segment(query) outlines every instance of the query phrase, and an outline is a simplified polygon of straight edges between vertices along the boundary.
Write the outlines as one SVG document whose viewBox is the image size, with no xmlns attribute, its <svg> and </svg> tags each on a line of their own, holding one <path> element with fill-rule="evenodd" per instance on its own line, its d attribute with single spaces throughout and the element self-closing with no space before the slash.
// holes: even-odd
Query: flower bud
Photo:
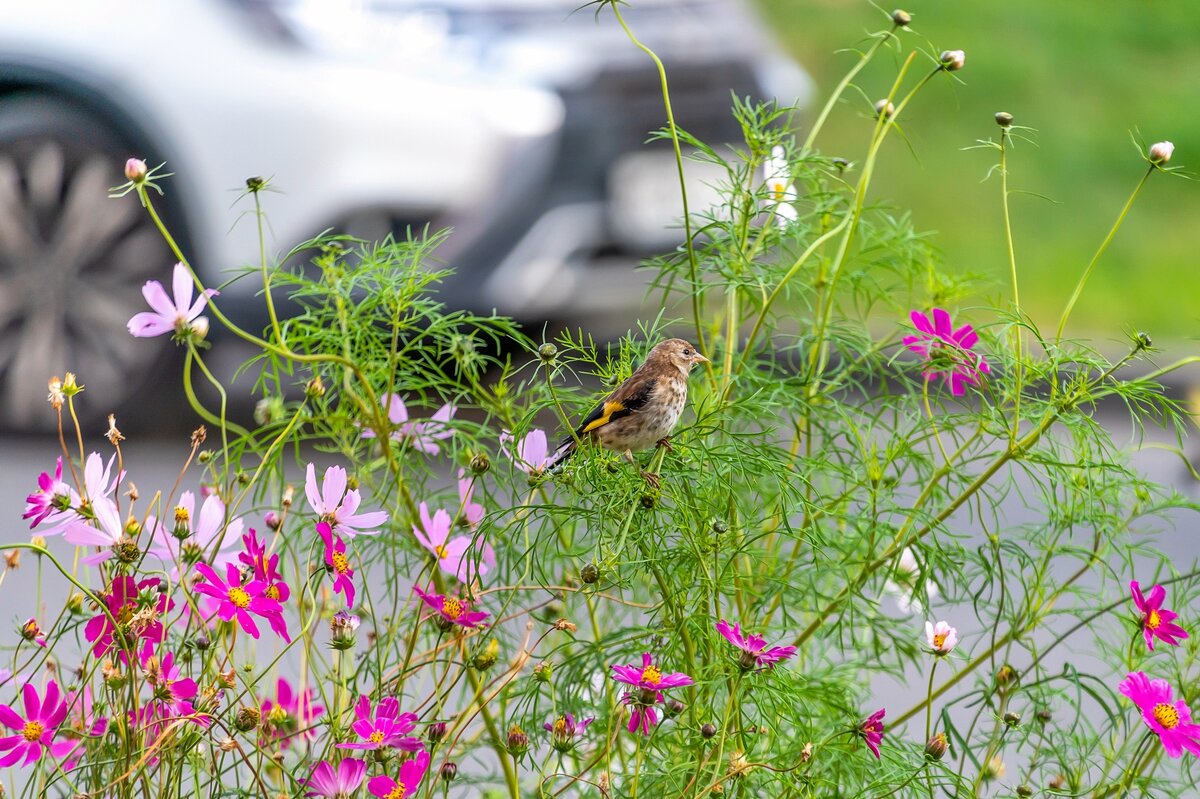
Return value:
<svg viewBox="0 0 1200 799">
<path fill-rule="evenodd" d="M 259 176 L 253 176 L 246 179 L 245 184 L 248 190 L 253 193 L 256 193 L 262 190 L 267 185 L 267 180 Z"/>
<path fill-rule="evenodd" d="M 43 637 L 44 633 L 35 619 L 30 618 L 20 627 L 20 634 L 23 639 L 27 641 L 35 641 L 39 638 Z"/>
<path fill-rule="evenodd" d="M 333 616 L 330 623 L 331 647 L 338 651 L 347 651 L 355 645 L 355 633 L 361 622 L 360 618 L 343 609 Z"/>
<path fill-rule="evenodd" d="M 1021 797 L 1024 799 L 1033 796 L 1034 792 L 1033 788 L 1027 785 L 1019 785 L 1016 790 L 1017 797 Z"/>
<path fill-rule="evenodd" d="M 995 680 L 998 690 L 1002 693 L 1008 690 L 1009 686 L 1016 681 L 1018 675 L 1014 668 L 1008 664 L 1004 664 L 997 672 L 995 676 Z"/>
<path fill-rule="evenodd" d="M 199 316 L 190 323 L 190 332 L 191 336 L 194 341 L 201 341 L 205 339 L 209 330 L 209 322 L 207 317 L 203 316 Z"/>
<path fill-rule="evenodd" d="M 457 765 L 453 762 L 444 762 L 439 769 L 439 774 L 442 780 L 446 782 L 451 782 L 456 778 L 458 770 Z"/>
<path fill-rule="evenodd" d="M 520 757 L 528 751 L 529 745 L 529 740 L 528 736 L 518 725 L 514 724 L 508 729 L 506 742 L 509 753 L 514 757 Z"/>
<path fill-rule="evenodd" d="M 896 27 L 906 27 L 911 23 L 912 19 L 910 12 L 900 9 L 896 9 L 891 14 L 891 19 Z"/>
<path fill-rule="evenodd" d="M 676 699 L 671 699 L 665 704 L 664 711 L 664 716 L 669 719 L 677 718 L 687 707 L 680 701 Z"/>
<path fill-rule="evenodd" d="M 1151 145 L 1148 152 L 1148 156 L 1151 163 L 1157 165 L 1163 165 L 1169 162 L 1173 154 L 1174 148 L 1174 144 L 1169 141 L 1161 141 Z"/>
<path fill-rule="evenodd" d="M 1048 723 L 1052 718 L 1052 714 L 1050 710 L 1046 709 L 1037 710 L 1036 717 L 1039 722 L 1043 724 Z"/>
<path fill-rule="evenodd" d="M 45 537 L 41 535 L 35 535 L 31 537 L 31 544 L 36 547 L 43 549 L 45 549 L 47 544 Z"/>
<path fill-rule="evenodd" d="M 927 759 L 934 761 L 941 761 L 948 749 L 948 740 L 946 735 L 942 732 L 938 732 L 929 739 L 925 748 L 925 755 Z"/>
<path fill-rule="evenodd" d="M 499 652 L 499 645 L 497 639 L 491 638 L 481 651 L 476 654 L 473 659 L 471 664 L 476 670 L 485 671 L 495 665 L 497 661 Z"/>
<path fill-rule="evenodd" d="M 1006 772 L 1006 766 L 1002 759 L 999 755 L 994 755 L 985 763 L 982 772 L 982 777 L 985 782 L 1002 779 Z"/>
<path fill-rule="evenodd" d="M 270 530 L 277 531 L 281 528 L 283 521 L 279 514 L 274 511 L 269 511 L 265 514 L 264 519 L 265 523 Z"/>
<path fill-rule="evenodd" d="M 308 381 L 305 386 L 305 395 L 309 398 L 321 398 L 326 392 L 326 387 L 320 375 L 316 375 Z"/>
<path fill-rule="evenodd" d="M 543 683 L 549 683 L 552 677 L 553 667 L 549 661 L 544 661 L 534 666 L 533 675 L 535 681 Z"/>
<path fill-rule="evenodd" d="M 715 725 L 711 723 L 705 723 L 701 728 L 701 737 L 707 740 L 713 738 L 716 734 L 717 730 Z"/>
<path fill-rule="evenodd" d="M 942 69 L 946 71 L 956 71 L 962 69 L 965 64 L 965 52 L 962 50 L 947 50 L 940 54 L 939 59 Z"/>
<path fill-rule="evenodd" d="M 711 521 L 710 525 L 712 532 L 718 535 L 724 534 L 729 529 L 727 524 L 723 519 L 717 518 Z"/>
<path fill-rule="evenodd" d="M 473 456 L 470 462 L 470 468 L 472 473 L 477 476 L 484 474 L 490 469 L 490 457 L 485 453 L 481 452 Z"/>
<path fill-rule="evenodd" d="M 594 562 L 590 562 L 581 569 L 580 576 L 582 580 L 585 584 L 594 584 L 599 580 L 600 574 L 599 569 Z"/>
<path fill-rule="evenodd" d="M 148 173 L 147 165 L 143 160 L 135 158 L 129 158 L 126 162 L 124 169 L 125 176 L 130 182 L 139 183 L 145 181 Z"/>
<path fill-rule="evenodd" d="M 1004 128 L 1008 128 L 1012 125 L 1014 120 L 1013 115 L 1007 112 L 999 112 L 995 114 L 995 120 L 998 125 Z"/>
<path fill-rule="evenodd" d="M 545 363 L 550 363 L 555 360 L 558 351 L 556 346 L 551 343 L 543 343 L 538 350 L 538 357 Z"/>
<path fill-rule="evenodd" d="M 445 737 L 447 730 L 447 726 L 445 722 L 438 721 L 431 724 L 426 728 L 426 738 L 431 745 L 439 742 Z"/>
<path fill-rule="evenodd" d="M 260 709 L 256 707 L 242 705 L 235 714 L 234 725 L 236 729 L 242 732 L 248 732 L 257 728 L 262 720 L 262 714 Z"/>
<path fill-rule="evenodd" d="M 83 611 L 84 598 L 82 594 L 78 593 L 72 593 L 68 598 L 67 603 L 67 607 L 70 612 L 74 614 L 81 614 Z"/>
<path fill-rule="evenodd" d="M 1047 787 L 1053 790 L 1061 790 L 1064 786 L 1066 782 L 1065 776 L 1061 774 L 1057 774 L 1047 782 Z"/>
<path fill-rule="evenodd" d="M 211 645 L 211 641 L 207 635 L 203 633 L 199 633 L 192 641 L 192 646 L 200 652 L 207 651 Z"/>
<path fill-rule="evenodd" d="M 654 494 L 649 492 L 641 494 L 640 498 L 641 508 L 649 510 L 654 508 L 656 504 L 656 498 Z"/>
<path fill-rule="evenodd" d="M 874 107 L 876 118 L 890 119 L 895 113 L 895 105 L 885 97 L 876 102 Z"/>
<path fill-rule="evenodd" d="M 1004 714 L 1002 718 L 1006 726 L 1010 728 L 1016 728 L 1020 726 L 1021 716 L 1015 712 L 1009 711 Z"/>
</svg>

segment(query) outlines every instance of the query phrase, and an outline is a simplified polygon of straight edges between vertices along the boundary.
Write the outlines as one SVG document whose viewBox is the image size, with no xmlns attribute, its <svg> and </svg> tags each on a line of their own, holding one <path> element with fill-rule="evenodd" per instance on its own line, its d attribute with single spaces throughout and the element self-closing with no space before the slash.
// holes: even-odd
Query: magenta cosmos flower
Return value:
<svg viewBox="0 0 1200 799">
<path fill-rule="evenodd" d="M 386 775 L 380 775 L 373 778 L 368 782 L 368 790 L 374 795 L 383 799 L 405 799 L 416 791 L 428 768 L 430 758 L 428 752 L 422 751 L 416 757 L 401 764 L 396 779 Z"/>
<path fill-rule="evenodd" d="M 0 767 L 12 766 L 24 759 L 23 765 L 27 765 L 40 758 L 44 747 L 49 747 L 52 743 L 58 727 L 66 717 L 67 707 L 56 682 L 52 680 L 47 684 L 44 697 L 40 699 L 34 686 L 28 683 L 23 687 L 24 719 L 8 705 L 0 705 L 0 723 L 17 733 L 0 739 L 0 763 Z"/>
<path fill-rule="evenodd" d="M 585 733 L 586 728 L 595 718 L 590 717 L 577 722 L 574 716 L 569 712 L 556 717 L 553 722 L 548 722 L 543 725 L 545 730 L 551 733 L 553 746 L 555 750 L 562 752 L 571 752 L 576 746 L 579 740 Z"/>
<path fill-rule="evenodd" d="M 85 627 L 85 638 L 93 644 L 92 654 L 99 659 L 115 645 L 120 661 L 128 663 L 128 652 L 136 650 L 138 640 L 144 640 L 147 648 L 164 641 L 165 632 L 161 619 L 174 608 L 175 602 L 159 591 L 160 578 L 151 578 L 136 582 L 132 577 L 120 576 L 114 578 L 108 591 L 101 596 L 108 613 L 102 612 L 91 619 Z"/>
<path fill-rule="evenodd" d="M 366 770 L 366 761 L 350 758 L 341 761 L 336 769 L 327 761 L 321 761 L 314 769 L 310 777 L 304 781 L 304 787 L 311 789 L 304 795 L 308 797 L 322 797 L 326 799 L 344 799 L 353 795 L 363 783 Z"/>
<path fill-rule="evenodd" d="M 882 740 L 884 733 L 883 719 L 885 715 L 885 709 L 880 709 L 865 720 L 856 728 L 856 732 L 864 741 L 876 759 L 880 758 L 879 746 Z"/>
<path fill-rule="evenodd" d="M 336 744 L 336 748 L 364 750 L 372 750 L 388 747 L 396 748 L 412 752 L 419 751 L 424 747 L 420 739 L 404 735 L 415 727 L 418 717 L 412 713 L 399 713 L 399 701 L 392 697 L 384 698 L 379 702 L 373 718 L 369 697 L 361 696 L 355 707 L 356 722 L 350 727 L 361 740 L 357 742 Z"/>
<path fill-rule="evenodd" d="M 438 441 L 448 438 L 453 434 L 447 423 L 452 419 L 456 411 L 456 407 L 448 403 L 444 405 L 427 420 L 410 421 L 407 408 L 400 395 L 390 394 L 381 400 L 388 410 L 388 418 L 394 429 L 390 435 L 391 440 L 410 443 L 413 448 L 425 454 L 436 455 L 441 451 Z M 362 434 L 362 438 L 375 438 L 375 431 L 366 428 Z"/>
<path fill-rule="evenodd" d="M 931 319 L 923 313 L 913 310 L 910 317 L 919 334 L 903 338 L 903 343 L 910 350 L 923 356 L 927 363 L 923 375 L 928 382 L 941 374 L 955 397 L 965 393 L 964 384 L 978 386 L 980 374 L 990 374 L 990 367 L 984 357 L 972 350 L 979 338 L 970 325 L 964 325 L 956 330 L 952 327 L 949 314 L 944 309 L 934 308 Z"/>
<path fill-rule="evenodd" d="M 218 600 L 217 615 L 224 621 L 237 621 L 246 632 L 257 640 L 260 631 L 250 614 L 255 614 L 267 621 L 275 632 L 286 640 L 290 640 L 282 614 L 281 604 L 263 594 L 269 584 L 259 579 L 253 579 L 243 584 L 240 570 L 235 563 L 225 564 L 226 576 L 223 581 L 207 563 L 196 563 L 195 571 L 205 581 L 195 583 L 194 590 Z"/>
<path fill-rule="evenodd" d="M 348 609 L 354 606 L 355 592 L 353 581 L 355 573 L 346 554 L 346 546 L 341 537 L 334 534 L 329 524 L 321 521 L 317 526 L 317 531 L 325 546 L 325 562 L 334 575 L 334 593 L 343 593 Z"/>
<path fill-rule="evenodd" d="M 306 497 L 311 508 L 339 534 L 350 537 L 360 534 L 378 534 L 377 528 L 388 521 L 388 514 L 382 510 L 358 514 L 361 497 L 357 489 L 346 490 L 348 482 L 346 470 L 339 466 L 328 466 L 319 491 L 317 484 L 314 464 L 308 463 L 306 477 Z"/>
<path fill-rule="evenodd" d="M 632 665 L 611 665 L 613 679 L 638 689 L 637 693 L 629 691 L 622 700 L 632 707 L 631 715 L 628 725 L 629 732 L 635 732 L 640 728 L 644 735 L 650 735 L 651 730 L 657 723 L 657 714 L 653 706 L 666 700 L 662 690 L 691 685 L 695 682 L 692 678 L 682 673 L 663 673 L 659 667 L 653 663 L 653 659 L 650 653 L 642 653 L 643 664 L 640 668 Z"/>
<path fill-rule="evenodd" d="M 143 287 L 142 294 L 154 312 L 142 312 L 133 316 L 126 326 L 134 337 L 152 337 L 172 332 L 177 340 L 183 340 L 193 331 L 202 338 L 207 332 L 208 326 L 207 319 L 199 316 L 209 299 L 219 293 L 214 289 L 205 289 L 193 303 L 194 281 L 186 267 L 181 263 L 176 263 L 173 273 L 173 299 L 168 297 L 161 283 L 157 281 L 148 281 Z"/>
<path fill-rule="evenodd" d="M 540 429 L 532 429 L 517 443 L 512 434 L 506 430 L 502 431 L 500 437 L 500 445 L 503 452 L 519 468 L 533 476 L 540 475 L 551 462 L 546 433 Z M 513 450 L 509 448 L 515 442 Z"/>
<path fill-rule="evenodd" d="M 747 671 L 756 669 L 773 668 L 776 664 L 793 656 L 797 649 L 793 646 L 779 646 L 768 649 L 765 638 L 751 634 L 743 634 L 737 624 L 731 626 L 724 620 L 720 620 L 716 625 L 717 630 L 724 638 L 741 651 L 739 665 Z"/>
<path fill-rule="evenodd" d="M 90 685 L 85 685 L 82 694 L 75 692 L 69 692 L 67 697 L 68 717 L 65 725 L 59 727 L 58 737 L 66 739 L 50 744 L 50 754 L 62 762 L 63 771 L 70 771 L 78 764 L 82 757 L 87 739 L 102 737 L 108 730 L 108 719 L 96 716 L 94 709 L 93 693 Z"/>
<path fill-rule="evenodd" d="M 1185 749 L 1194 755 L 1200 756 L 1200 725 L 1192 723 L 1189 708 L 1183 700 L 1173 701 L 1171 687 L 1167 681 L 1160 679 L 1151 680 L 1142 672 L 1132 672 L 1119 686 L 1120 692 L 1131 699 L 1138 707 L 1147 726 L 1158 735 L 1168 755 L 1172 758 L 1179 758 Z"/>
<path fill-rule="evenodd" d="M 1130 583 L 1132 596 L 1136 607 L 1142 614 L 1141 623 L 1146 644 L 1151 651 L 1154 647 L 1153 639 L 1158 638 L 1169 645 L 1178 646 L 1181 640 L 1188 638 L 1188 633 L 1174 621 L 1179 615 L 1162 607 L 1166 593 L 1163 585 L 1155 585 L 1151 590 L 1148 598 L 1143 595 L 1137 580 Z"/>
<path fill-rule="evenodd" d="M 262 712 L 265 732 L 271 737 L 280 741 L 283 748 L 287 748 L 295 739 L 310 740 L 316 738 L 315 719 L 326 712 L 324 706 L 313 704 L 313 693 L 310 688 L 298 693 L 286 679 L 279 678 L 274 699 L 266 699 L 262 704 Z"/>
<path fill-rule="evenodd" d="M 485 542 L 480 546 L 472 536 L 464 535 L 450 537 L 453 523 L 450 513 L 440 508 L 431 516 L 427 504 L 422 502 L 419 507 L 419 525 L 414 525 L 413 532 L 419 543 L 437 558 L 439 568 L 457 578 L 461 583 L 469 583 L 473 577 L 482 577 L 496 565 L 496 555 L 494 549 Z"/>
<path fill-rule="evenodd" d="M 430 607 L 437 612 L 436 618 L 440 627 L 447 631 L 456 625 L 464 628 L 471 629 L 482 625 L 483 620 L 490 614 L 480 611 L 470 611 L 470 601 L 437 594 L 426 593 L 414 585 L 413 591 Z"/>
<path fill-rule="evenodd" d="M 201 726 L 207 726 L 210 720 L 207 716 L 197 715 L 195 708 L 191 701 L 197 695 L 198 687 L 194 680 L 182 677 L 180 669 L 174 660 L 173 653 L 168 653 L 161 658 L 148 654 L 141 658 L 143 671 L 153 693 L 152 701 L 148 706 L 154 716 L 161 720 L 188 717 Z"/>
<path fill-rule="evenodd" d="M 279 554 L 266 555 L 266 544 L 259 541 L 255 528 L 251 528 L 242 538 L 245 550 L 238 555 L 238 561 L 252 570 L 253 578 L 266 584 L 263 595 L 282 604 L 290 598 L 290 588 L 284 581 L 278 568 Z"/>
<path fill-rule="evenodd" d="M 26 506 L 22 519 L 32 519 L 30 526 L 31 530 L 53 515 L 52 523 L 65 517 L 69 518 L 74 515 L 71 509 L 73 502 L 73 491 L 62 479 L 62 457 L 58 456 L 54 477 L 43 471 L 38 478 L 38 489 L 26 497 Z"/>
<path fill-rule="evenodd" d="M 943 656 L 951 652 L 958 642 L 958 635 L 957 630 L 945 621 L 940 621 L 934 624 L 926 620 L 925 627 L 927 644 L 935 655 Z"/>
<path fill-rule="evenodd" d="M 62 532 L 72 523 L 83 518 L 76 509 L 82 502 L 76 490 L 62 480 L 62 457 L 57 460 L 54 477 L 44 472 L 38 478 L 38 490 L 27 496 L 24 518 L 34 518 L 31 528 L 41 526 L 41 535 L 54 535 Z M 91 503 L 110 496 L 124 477 L 123 471 L 113 477 L 112 471 L 115 455 L 111 456 L 106 464 L 99 453 L 93 452 L 86 457 L 83 472 L 84 495 Z"/>
</svg>

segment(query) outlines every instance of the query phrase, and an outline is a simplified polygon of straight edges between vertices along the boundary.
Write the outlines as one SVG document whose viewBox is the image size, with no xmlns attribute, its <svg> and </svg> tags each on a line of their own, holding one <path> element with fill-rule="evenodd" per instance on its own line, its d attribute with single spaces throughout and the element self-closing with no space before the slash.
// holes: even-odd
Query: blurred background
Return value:
<svg viewBox="0 0 1200 799">
<path fill-rule="evenodd" d="M 252 330 L 263 322 L 255 278 L 233 279 L 258 263 L 257 229 L 245 179 L 265 177 L 269 258 L 330 227 L 370 239 L 428 225 L 456 230 L 439 254 L 457 273 L 441 289 L 449 305 L 507 313 L 535 327 L 566 322 L 609 336 L 657 314 L 634 264 L 679 243 L 674 165 L 665 146 L 644 141 L 664 121 L 656 72 L 611 17 L 571 0 L 125 0 L 106 4 L 53 0 L 35 4 L 0 0 L 5 25 L 0 30 L 0 427 L 24 433 L 48 428 L 45 380 L 70 368 L 87 386 L 83 409 L 98 417 L 115 407 L 133 422 L 154 419 L 151 408 L 179 404 L 170 342 L 128 337 L 124 323 L 145 306 L 139 289 L 147 279 L 166 280 L 173 257 L 134 198 L 108 199 L 130 154 L 171 171 L 157 206 L 208 286 L 221 286 L 221 309 Z M 1008 110 L 1037 142 L 1017 146 L 1010 168 L 1014 221 L 1025 308 L 1043 327 L 1055 324 L 1063 301 L 1145 168 L 1138 145 L 1168 138 L 1178 146 L 1173 166 L 1200 153 L 1200 119 L 1196 114 L 1200 19 L 1187 4 L 1147 2 L 959 4 L 911 0 L 912 30 L 900 32 L 906 46 L 967 51 L 961 82 L 937 80 L 923 93 L 886 152 L 873 193 L 913 212 L 917 229 L 933 230 L 951 269 L 985 277 L 985 300 L 1004 297 L 1007 282 L 997 180 L 986 180 L 995 152 L 970 146 L 997 135 L 993 113 Z M 624 12 L 632 28 L 668 64 L 677 121 L 710 143 L 736 140 L 730 93 L 797 105 L 799 126 L 854 60 L 867 32 L 888 26 L 887 11 L 860 0 L 636 0 Z M 1200 211 L 1194 183 L 1155 175 L 1099 268 L 1072 319 L 1074 331 L 1118 347 L 1124 330 L 1144 329 L 1169 350 L 1195 339 L 1200 323 L 1192 222 Z M 888 52 L 864 72 L 817 144 L 828 154 L 859 154 L 871 131 L 871 103 L 887 92 L 899 57 Z M 218 341 L 212 356 L 230 370 L 246 354 Z M 704 203 L 708 173 L 689 166 L 694 205 Z"/>
</svg>

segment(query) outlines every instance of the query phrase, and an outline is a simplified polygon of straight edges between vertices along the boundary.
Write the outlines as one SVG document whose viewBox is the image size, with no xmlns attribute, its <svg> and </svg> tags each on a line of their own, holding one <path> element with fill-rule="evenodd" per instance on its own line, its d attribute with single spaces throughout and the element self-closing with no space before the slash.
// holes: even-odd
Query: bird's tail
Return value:
<svg viewBox="0 0 1200 799">
<path fill-rule="evenodd" d="M 562 465 L 577 450 L 577 443 L 575 437 L 566 437 L 559 445 L 554 455 L 546 468 L 546 472 L 551 474 L 557 471 Z"/>
</svg>

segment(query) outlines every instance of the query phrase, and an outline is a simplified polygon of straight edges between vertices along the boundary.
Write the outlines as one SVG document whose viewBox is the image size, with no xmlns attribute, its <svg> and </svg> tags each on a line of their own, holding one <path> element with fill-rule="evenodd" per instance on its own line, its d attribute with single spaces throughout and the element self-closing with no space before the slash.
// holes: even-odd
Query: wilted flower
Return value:
<svg viewBox="0 0 1200 799">
<path fill-rule="evenodd" d="M 558 752 L 569 752 L 574 749 L 578 741 L 585 733 L 585 728 L 595 719 L 590 717 L 577 722 L 571 713 L 566 713 L 555 718 L 553 722 L 544 723 L 544 729 L 552 733 L 552 745 Z"/>
<path fill-rule="evenodd" d="M 5 752 L 0 758 L 0 768 L 12 766 L 24 759 L 23 765 L 27 765 L 41 758 L 43 748 L 52 745 L 58 727 L 66 717 L 67 705 L 61 696 L 57 683 L 52 680 L 47 683 L 44 697 L 39 698 L 35 687 L 30 683 L 24 684 L 23 693 L 25 715 L 24 719 L 8 705 L 0 705 L 0 723 L 18 733 L 0 739 L 0 751 Z"/>
<path fill-rule="evenodd" d="M 307 467 L 305 490 L 309 505 L 318 516 L 340 534 L 350 537 L 360 534 L 375 534 L 379 532 L 377 528 L 387 522 L 388 514 L 383 511 L 374 511 L 360 514 L 356 513 L 361 502 L 361 496 L 357 489 L 347 490 L 347 474 L 345 469 L 339 466 L 328 466 L 319 491 L 317 484 L 314 464 L 309 463 Z"/>
<path fill-rule="evenodd" d="M 368 790 L 376 796 L 385 799 L 405 799 L 416 791 L 428 768 L 429 762 L 429 754 L 423 751 L 415 757 L 401 764 L 396 779 L 386 775 L 380 775 L 373 778 L 368 782 Z"/>
<path fill-rule="evenodd" d="M 947 71 L 956 71 L 962 69 L 965 64 L 965 52 L 962 50 L 948 50 L 942 52 L 939 57 L 939 61 L 943 69 Z"/>
<path fill-rule="evenodd" d="M 1174 144 L 1169 141 L 1161 141 L 1151 145 L 1148 151 L 1148 156 L 1151 163 L 1157 165 L 1164 165 L 1169 162 L 1173 154 L 1174 148 Z"/>
<path fill-rule="evenodd" d="M 1163 585 L 1155 585 L 1151 590 L 1148 598 L 1143 595 L 1137 580 L 1130 583 L 1133 600 L 1138 611 L 1142 613 L 1142 630 L 1147 646 L 1152 652 L 1154 639 L 1157 638 L 1169 645 L 1178 646 L 1181 640 L 1188 638 L 1188 633 L 1174 621 L 1179 615 L 1162 607 L 1166 593 Z"/>
<path fill-rule="evenodd" d="M 910 350 L 923 356 L 926 362 L 923 376 L 928 381 L 942 374 L 954 397 L 965 393 L 964 383 L 978 387 L 980 374 L 990 374 L 991 369 L 985 358 L 972 350 L 979 338 L 970 325 L 964 325 L 956 330 L 952 327 L 949 313 L 942 308 L 933 308 L 932 320 L 923 313 L 915 310 L 909 315 L 919 334 L 903 338 L 903 343 Z"/>
<path fill-rule="evenodd" d="M 420 751 L 423 747 L 421 739 L 405 735 L 414 728 L 418 717 L 412 713 L 399 713 L 399 703 L 395 698 L 389 697 L 380 700 L 373 717 L 370 700 L 367 696 L 361 696 L 355 706 L 356 721 L 351 725 L 351 729 L 360 738 L 357 742 L 336 744 L 336 748 L 364 750 L 374 750 L 386 747 L 396 748 L 411 752 Z"/>
<path fill-rule="evenodd" d="M 635 732 L 640 728 L 643 734 L 649 736 L 652 727 L 657 723 L 657 715 L 653 704 L 664 702 L 663 689 L 692 685 L 695 681 L 685 673 L 663 673 L 659 667 L 653 663 L 653 659 L 650 653 L 642 653 L 643 664 L 641 668 L 630 665 L 611 665 L 613 680 L 632 686 L 639 690 L 625 694 L 623 701 L 632 707 L 631 715 L 628 725 L 629 732 Z"/>
<path fill-rule="evenodd" d="M 508 430 L 502 430 L 500 437 L 500 443 L 501 449 L 514 463 L 517 467 L 533 476 L 540 475 L 551 462 L 546 435 L 543 430 L 535 428 L 529 431 L 515 446 L 515 453 L 508 448 L 514 442 L 514 438 Z"/>
<path fill-rule="evenodd" d="M 876 759 L 880 758 L 879 746 L 882 740 L 884 733 L 883 719 L 885 715 L 885 709 L 880 709 L 865 720 L 856 728 L 856 732 L 865 742 L 867 746 Z"/>
<path fill-rule="evenodd" d="M 449 629 L 456 625 L 469 629 L 481 626 L 482 621 L 489 615 L 484 611 L 470 611 L 470 601 L 436 594 L 427 593 L 414 586 L 413 590 L 428 606 L 437 611 L 439 624 L 444 629 Z"/>
<path fill-rule="evenodd" d="M 793 646 L 778 646 L 768 649 L 766 639 L 755 634 L 743 634 L 737 624 L 731 627 L 724 619 L 716 623 L 716 630 L 728 641 L 741 651 L 739 663 L 743 669 L 748 670 L 767 668 L 773 668 L 776 664 L 793 656 L 797 649 Z"/>
<path fill-rule="evenodd" d="M 1120 692 L 1131 699 L 1141 711 L 1144 722 L 1160 739 L 1169 757 L 1180 758 L 1184 750 L 1200 757 L 1200 726 L 1192 722 L 1189 707 L 1183 699 L 1173 700 L 1173 690 L 1166 680 L 1158 679 L 1151 680 L 1142 672 L 1132 672 L 1119 685 Z"/>
<path fill-rule="evenodd" d="M 441 451 L 438 441 L 448 438 L 453 434 L 447 423 L 452 419 L 456 411 L 456 407 L 448 403 L 444 405 L 427 420 L 417 421 L 410 421 L 406 405 L 400 395 L 391 394 L 381 398 L 388 411 L 388 418 L 394 429 L 390 435 L 391 440 L 410 442 L 413 448 L 425 454 L 436 455 Z M 368 428 L 362 432 L 362 438 L 375 438 L 375 432 Z"/>
<path fill-rule="evenodd" d="M 350 758 L 341 760 L 336 769 L 326 760 L 319 762 L 310 775 L 304 782 L 304 787 L 311 789 L 304 795 L 308 797 L 322 797 L 326 799 L 345 799 L 355 794 L 364 781 L 366 770 L 366 761 Z"/>
<path fill-rule="evenodd" d="M 935 655 L 943 656 L 951 652 L 958 642 L 958 634 L 956 629 L 943 620 L 934 624 L 926 620 L 925 628 L 927 644 Z"/>
<path fill-rule="evenodd" d="M 208 331 L 207 319 L 197 318 L 211 297 L 220 293 L 214 289 L 206 289 L 192 302 L 195 283 L 187 268 L 181 262 L 174 266 L 173 278 L 174 301 L 168 297 L 161 283 L 157 281 L 148 281 L 143 287 L 142 293 L 154 312 L 142 312 L 133 316 L 126 326 L 134 337 L 151 337 L 173 332 L 176 341 L 185 341 L 194 336 L 201 340 Z"/>
</svg>

